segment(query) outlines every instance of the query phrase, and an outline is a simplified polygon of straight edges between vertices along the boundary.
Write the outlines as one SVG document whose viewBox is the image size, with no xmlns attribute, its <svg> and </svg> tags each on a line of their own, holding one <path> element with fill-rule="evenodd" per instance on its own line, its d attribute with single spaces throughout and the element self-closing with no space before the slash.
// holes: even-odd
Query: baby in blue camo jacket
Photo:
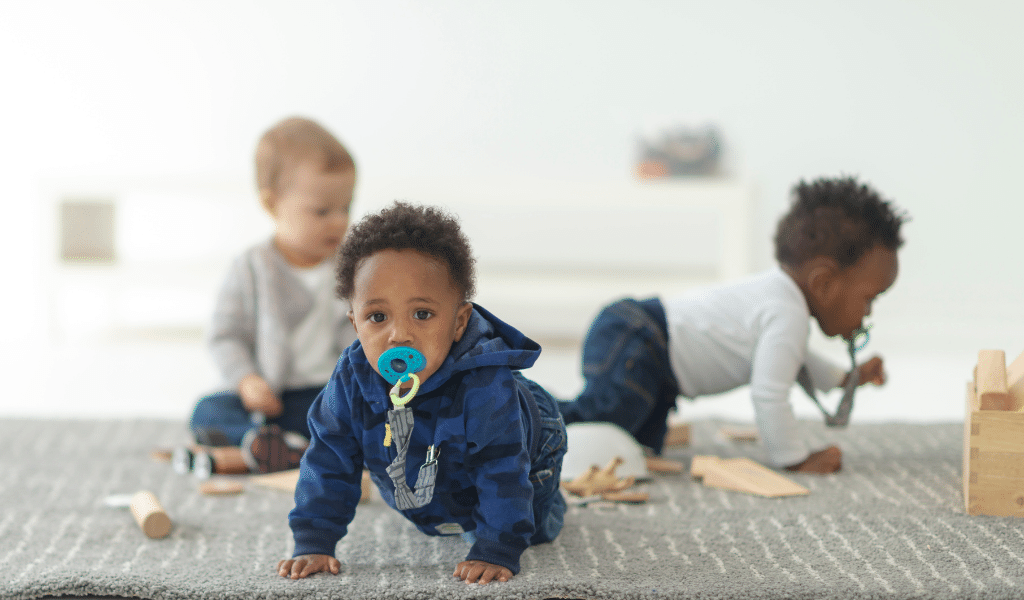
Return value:
<svg viewBox="0 0 1024 600">
<path fill-rule="evenodd" d="M 397 202 L 382 211 L 365 217 L 348 232 L 338 258 L 338 296 L 351 302 L 349 315 L 358 338 L 342 355 L 330 380 L 309 411 L 310 445 L 302 459 L 300 477 L 289 519 L 295 542 L 294 557 L 278 563 L 278 575 L 298 579 L 319 572 L 339 573 L 342 565 L 334 556 L 336 543 L 346 534 L 360 497 L 360 478 L 365 467 L 384 500 L 428 535 L 462 535 L 473 542 L 466 559 L 457 565 L 453 575 L 471 584 L 510 580 L 520 569 L 519 556 L 530 545 L 552 541 L 562 528 L 566 504 L 559 490 L 561 466 L 566 447 L 564 424 L 553 396 L 519 372 L 535 364 L 541 346 L 471 301 L 475 285 L 472 252 L 455 218 L 438 209 Z"/>
</svg>

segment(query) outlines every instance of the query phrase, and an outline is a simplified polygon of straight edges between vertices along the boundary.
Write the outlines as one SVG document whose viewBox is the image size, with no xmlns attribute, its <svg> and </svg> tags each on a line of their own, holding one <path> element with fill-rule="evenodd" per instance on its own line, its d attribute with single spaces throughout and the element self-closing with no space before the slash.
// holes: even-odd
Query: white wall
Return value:
<svg viewBox="0 0 1024 600">
<path fill-rule="evenodd" d="M 53 190 L 89 193 L 134 181 L 216 180 L 237 191 L 248 185 L 253 143 L 265 127 L 286 114 L 305 114 L 322 120 L 352 148 L 361 169 L 359 201 L 370 205 L 393 178 L 426 178 L 456 185 L 465 176 L 502 182 L 522 178 L 609 182 L 629 179 L 638 131 L 696 116 L 714 119 L 724 130 L 731 174 L 754 182 L 760 190 L 755 265 L 770 265 L 770 235 L 793 181 L 823 174 L 856 173 L 911 212 L 899 283 L 877 306 L 875 345 L 924 352 L 948 351 L 968 358 L 980 347 L 1003 348 L 1015 356 L 1024 346 L 1024 283 L 1017 259 L 1024 206 L 1017 175 L 1024 158 L 1024 42 L 1019 30 L 1024 14 L 1021 3 L 896 0 L 851 3 L 730 1 L 398 2 L 121 1 L 0 3 L 0 166 L 4 223 L 0 243 L 9 279 L 0 306 L 9 316 L 4 378 L 16 381 L 9 398 L 39 385 L 39 355 L 49 352 L 54 287 Z M 253 239 L 267 230 L 256 208 L 238 201 L 241 227 L 232 230 L 227 254 L 251 227 Z"/>
</svg>

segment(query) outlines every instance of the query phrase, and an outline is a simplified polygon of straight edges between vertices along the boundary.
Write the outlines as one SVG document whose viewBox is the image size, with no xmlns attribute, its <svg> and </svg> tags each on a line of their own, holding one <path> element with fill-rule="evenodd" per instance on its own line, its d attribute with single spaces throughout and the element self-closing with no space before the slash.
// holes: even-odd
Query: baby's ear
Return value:
<svg viewBox="0 0 1024 600">
<path fill-rule="evenodd" d="M 267 188 L 259 189 L 259 195 L 261 204 L 268 213 L 273 217 L 277 198 L 273 190 Z"/>
<path fill-rule="evenodd" d="M 454 339 L 455 342 L 460 341 L 468 325 L 468 321 L 472 312 L 472 302 L 465 301 L 457 310 L 455 319 L 456 329 Z"/>
<path fill-rule="evenodd" d="M 840 291 L 840 269 L 838 263 L 833 258 L 825 256 L 811 258 L 805 270 L 806 276 L 806 286 L 818 306 L 827 306 L 835 302 Z"/>
</svg>

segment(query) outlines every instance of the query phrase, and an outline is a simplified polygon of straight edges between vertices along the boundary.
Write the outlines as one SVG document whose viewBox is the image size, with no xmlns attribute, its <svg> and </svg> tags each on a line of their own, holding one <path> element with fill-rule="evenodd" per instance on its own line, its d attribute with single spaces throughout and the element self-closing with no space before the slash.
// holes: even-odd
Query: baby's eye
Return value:
<svg viewBox="0 0 1024 600">
<path fill-rule="evenodd" d="M 316 209 L 315 214 L 319 217 L 327 217 L 329 213 L 329 209 L 327 208 L 318 208 L 320 209 Z"/>
<path fill-rule="evenodd" d="M 433 315 L 430 311 L 421 309 L 414 313 L 414 318 L 418 320 L 424 320 L 429 318 Z"/>
<path fill-rule="evenodd" d="M 368 320 L 373 323 L 380 323 L 384 321 L 386 317 L 383 313 L 377 312 L 369 315 Z"/>
</svg>

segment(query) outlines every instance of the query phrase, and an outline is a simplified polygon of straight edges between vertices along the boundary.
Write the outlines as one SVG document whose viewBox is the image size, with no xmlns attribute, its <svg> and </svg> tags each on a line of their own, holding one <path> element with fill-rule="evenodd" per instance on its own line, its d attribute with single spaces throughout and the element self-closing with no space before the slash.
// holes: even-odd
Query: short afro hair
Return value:
<svg viewBox="0 0 1024 600">
<path fill-rule="evenodd" d="M 793 187 L 791 209 L 779 221 L 774 241 L 776 258 L 782 265 L 797 266 L 815 257 L 824 256 L 834 259 L 842 269 L 852 266 L 868 251 L 879 244 L 893 252 L 902 246 L 903 240 L 900 234 L 900 226 L 908 220 L 906 214 L 895 207 L 867 185 L 859 183 L 854 177 L 820 178 L 809 183 L 802 180 Z"/>
<path fill-rule="evenodd" d="M 337 293 L 341 299 L 350 300 L 354 292 L 355 272 L 361 262 L 377 252 L 388 249 L 396 250 L 411 249 L 433 257 L 446 264 L 452 281 L 461 293 L 464 301 L 469 301 L 475 294 L 474 258 L 467 238 L 462 231 L 456 217 L 436 207 L 419 206 L 397 201 L 378 213 L 365 216 L 349 230 L 340 249 L 337 273 L 338 282 Z"/>
</svg>

